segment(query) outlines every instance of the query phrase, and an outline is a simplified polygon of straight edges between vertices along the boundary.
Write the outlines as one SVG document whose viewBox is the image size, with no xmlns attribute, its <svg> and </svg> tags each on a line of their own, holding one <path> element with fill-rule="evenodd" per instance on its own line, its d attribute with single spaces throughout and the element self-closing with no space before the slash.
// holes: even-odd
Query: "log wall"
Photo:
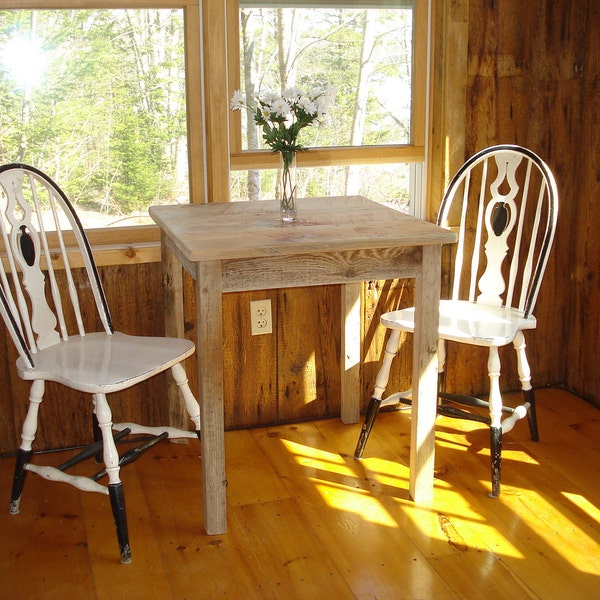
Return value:
<svg viewBox="0 0 600 600">
<path fill-rule="evenodd" d="M 434 218 L 445 182 L 466 157 L 493 143 L 516 143 L 528 146 L 548 162 L 557 179 L 561 203 L 558 235 L 537 307 L 538 329 L 527 337 L 534 386 L 563 385 L 600 406 L 600 318 L 600 235 L 596 232 L 600 219 L 599 65 L 600 4 L 594 0 L 435 0 L 431 165 L 429 175 L 431 191 L 430 218 Z M 224 299 L 225 419 L 227 428 L 250 427 L 272 423 L 339 415 L 340 387 L 340 286 L 227 294 Z M 160 263 L 100 267 L 116 327 L 128 333 L 155 335 L 164 332 Z M 368 402 L 384 339 L 377 319 L 382 312 L 412 302 L 412 281 L 376 282 L 364 283 L 362 388 L 364 405 Z M 87 442 L 89 420 L 78 418 L 81 410 L 90 417 L 92 403 L 49 383 L 36 449 L 64 447 Z M 0 389 L 0 453 L 13 452 L 18 444 L 17 428 L 25 413 L 28 386 L 15 375 L 13 345 L 1 328 L 0 344 L 7 349 L 0 359 L 0 370 L 4 384 Z M 112 406 L 119 419 L 139 419 L 152 423 L 164 421 L 169 414 L 164 402 L 167 380 L 161 377 L 113 400 Z M 447 388 L 475 393 L 487 390 L 486 354 L 451 346 L 448 358 Z M 273 302 L 274 335 L 250 336 L 249 301 L 269 297 Z M 186 274 L 184 278 L 186 333 L 195 340 L 194 284 Z M 410 385 L 410 340 L 406 338 L 392 384 Z M 503 353 L 503 389 L 518 388 L 513 351 Z M 193 389 L 197 389 L 196 362 L 194 357 L 187 362 Z"/>
</svg>

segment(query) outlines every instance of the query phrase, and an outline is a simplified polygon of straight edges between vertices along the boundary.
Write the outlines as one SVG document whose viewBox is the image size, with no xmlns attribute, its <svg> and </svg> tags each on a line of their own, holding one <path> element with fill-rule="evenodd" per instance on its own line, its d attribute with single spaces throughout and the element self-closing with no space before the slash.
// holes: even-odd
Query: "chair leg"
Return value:
<svg viewBox="0 0 600 600">
<path fill-rule="evenodd" d="M 364 448 L 369 437 L 375 420 L 379 411 L 381 404 L 381 400 L 374 397 L 372 397 L 369 403 L 368 409 L 363 423 L 357 444 L 354 454 L 354 459 L 359 459 L 363 457 Z"/>
<path fill-rule="evenodd" d="M 131 552 L 129 544 L 126 515 L 124 491 L 119 475 L 119 457 L 112 434 L 112 415 L 105 394 L 95 394 L 94 399 L 96 414 L 103 441 L 103 458 L 109 480 L 108 488 L 119 545 L 122 564 L 127 564 L 131 562 Z"/>
<path fill-rule="evenodd" d="M 194 424 L 196 433 L 199 439 L 201 426 L 200 421 L 200 408 L 198 402 L 190 389 L 186 372 L 180 362 L 171 367 L 173 377 L 177 385 L 184 400 L 186 408 L 190 418 Z"/>
<path fill-rule="evenodd" d="M 490 441 L 491 463 L 491 471 L 492 489 L 489 495 L 490 498 L 496 498 L 500 496 L 501 482 L 501 462 L 502 440 L 502 427 L 490 427 Z"/>
<path fill-rule="evenodd" d="M 30 390 L 28 411 L 23 425 L 21 439 L 21 445 L 18 451 L 16 462 L 9 509 L 10 514 L 19 514 L 21 494 L 24 486 L 26 473 L 25 466 L 30 460 L 32 453 L 32 445 L 37 431 L 39 407 L 42 401 L 46 383 L 42 380 L 36 380 L 32 382 Z"/>
<path fill-rule="evenodd" d="M 389 338 L 386 344 L 384 358 L 376 378 L 374 393 L 370 401 L 368 408 L 361 430 L 353 458 L 358 459 L 362 458 L 363 451 L 380 408 L 383 394 L 389 380 L 390 370 L 393 360 L 398 350 L 400 335 L 400 330 L 392 330 Z"/>
<path fill-rule="evenodd" d="M 123 486 L 120 482 L 116 484 L 109 484 L 108 488 L 112 511 L 116 528 L 118 541 L 120 550 L 121 564 L 128 564 L 132 562 L 128 533 L 124 492 Z"/>
<path fill-rule="evenodd" d="M 539 437 L 534 392 L 531 383 L 530 367 L 527 360 L 525 338 L 523 332 L 518 332 L 513 343 L 517 356 L 517 364 L 519 377 L 523 394 L 524 402 L 529 404 L 527 415 L 530 431 L 531 440 L 535 442 L 539 441 Z"/>
<path fill-rule="evenodd" d="M 536 406 L 535 401 L 535 397 L 533 387 L 527 390 L 523 390 L 524 401 L 529 403 L 529 408 L 527 412 L 527 416 L 529 425 L 531 440 L 535 442 L 539 442 L 539 436 L 537 422 Z"/>
<path fill-rule="evenodd" d="M 9 514 L 18 514 L 20 509 L 20 501 L 22 492 L 24 485 L 27 472 L 24 466 L 31 461 L 32 450 L 24 450 L 20 448 L 17 453 L 12 489 L 9 510 Z"/>
<path fill-rule="evenodd" d="M 491 470 L 492 489 L 489 495 L 492 498 L 496 498 L 500 495 L 501 481 L 501 461 L 502 439 L 502 427 L 501 423 L 502 415 L 502 400 L 499 382 L 501 368 L 498 349 L 497 347 L 490 347 L 488 361 L 488 370 L 490 382 L 489 410 L 490 412 L 490 448 Z"/>
</svg>

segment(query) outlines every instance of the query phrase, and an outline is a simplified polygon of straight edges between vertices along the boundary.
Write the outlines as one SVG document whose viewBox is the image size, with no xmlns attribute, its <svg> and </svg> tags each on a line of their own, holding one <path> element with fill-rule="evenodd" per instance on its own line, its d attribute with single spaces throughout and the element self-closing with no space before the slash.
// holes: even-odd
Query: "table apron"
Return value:
<svg viewBox="0 0 600 600">
<path fill-rule="evenodd" d="M 290 287 L 298 287 L 348 283 L 362 281 L 392 279 L 400 277 L 415 278 L 421 273 L 422 255 L 422 247 L 401 247 L 340 251 L 332 251 L 308 254 L 279 256 L 243 259 L 229 259 L 221 261 L 222 277 L 222 292 L 232 292 Z"/>
</svg>

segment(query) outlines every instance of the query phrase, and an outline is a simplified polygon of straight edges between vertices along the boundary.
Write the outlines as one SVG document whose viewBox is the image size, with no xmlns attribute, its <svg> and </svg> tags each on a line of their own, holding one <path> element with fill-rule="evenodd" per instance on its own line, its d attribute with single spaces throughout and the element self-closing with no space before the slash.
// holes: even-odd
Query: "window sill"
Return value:
<svg viewBox="0 0 600 600">
<path fill-rule="evenodd" d="M 97 266 L 103 266 L 157 262 L 161 261 L 160 229 L 155 225 L 141 226 L 123 227 L 104 229 L 90 229 L 86 232 L 94 257 Z M 81 268 L 84 264 L 72 232 L 63 232 L 66 247 L 71 268 Z M 64 263 L 58 250 L 54 251 L 58 246 L 56 236 L 49 232 L 48 241 L 54 269 L 64 269 Z M 7 274 L 10 270 L 6 255 L 3 251 L 0 256 Z M 45 268 L 44 261 L 41 268 Z"/>
</svg>

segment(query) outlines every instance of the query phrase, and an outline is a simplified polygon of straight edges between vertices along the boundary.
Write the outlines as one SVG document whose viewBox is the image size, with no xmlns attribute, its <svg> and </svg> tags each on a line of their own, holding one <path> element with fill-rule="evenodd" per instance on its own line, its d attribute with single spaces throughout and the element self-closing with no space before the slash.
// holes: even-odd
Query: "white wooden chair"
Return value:
<svg viewBox="0 0 600 600">
<path fill-rule="evenodd" d="M 437 222 L 440 226 L 457 228 L 459 239 L 454 251 L 450 298 L 441 300 L 438 349 L 440 381 L 438 413 L 457 418 L 468 418 L 490 425 L 492 497 L 497 497 L 500 493 L 502 434 L 511 430 L 517 421 L 527 415 L 532 440 L 538 440 L 534 392 L 531 384 L 523 331 L 537 327 L 533 312 L 553 241 L 557 221 L 558 197 L 554 177 L 545 163 L 531 151 L 514 145 L 499 145 L 482 150 L 467 161 L 452 179 L 443 198 Z M 490 384 L 488 401 L 473 397 L 444 393 L 445 340 L 489 348 L 488 369 Z M 375 419 L 381 407 L 410 402 L 411 391 L 393 393 L 384 399 L 392 362 L 397 353 L 401 332 L 414 332 L 414 307 L 382 314 L 381 322 L 391 332 L 355 451 L 354 458 L 361 458 Z M 516 408 L 503 406 L 499 383 L 500 371 L 499 347 L 510 344 L 514 346 L 524 403 Z M 481 409 L 489 407 L 489 416 Z"/>
<path fill-rule="evenodd" d="M 122 564 L 131 562 L 123 486 L 119 476 L 120 466 L 136 458 L 142 450 L 167 437 L 197 437 L 200 433 L 200 413 L 198 403 L 190 390 L 182 361 L 195 352 L 194 343 L 184 339 L 132 336 L 114 331 L 105 296 L 85 232 L 69 200 L 53 181 L 37 169 L 21 164 L 0 166 L 0 225 L 2 241 L 0 245 L 0 311 L 18 352 L 16 367 L 20 378 L 31 381 L 28 411 L 23 425 L 21 443 L 17 456 L 10 506 L 10 513 L 18 513 L 26 472 L 31 471 L 49 480 L 69 483 L 84 491 L 95 491 L 109 496 L 115 522 Z M 94 417 L 93 429 L 95 442 L 78 456 L 57 468 L 30 463 L 38 422 L 38 411 L 43 398 L 46 381 L 54 381 L 92 396 Z M 191 432 L 164 427 L 144 427 L 129 423 L 114 424 L 106 394 L 126 389 L 167 369 L 171 370 L 196 431 Z M 105 469 L 91 477 L 69 475 L 64 471 L 80 460 L 96 455 L 103 458 Z M 119 456 L 114 440 L 129 434 L 144 434 L 144 444 Z M 81 298 L 90 293 L 98 313 L 93 316 L 83 314 Z M 85 284 L 76 284 L 70 265 L 83 267 L 87 280 Z M 86 333 L 84 322 L 101 323 L 103 332 Z M 98 480 L 106 474 L 109 483 L 103 486 Z M 58 285 L 63 274 L 67 285 Z"/>
</svg>

